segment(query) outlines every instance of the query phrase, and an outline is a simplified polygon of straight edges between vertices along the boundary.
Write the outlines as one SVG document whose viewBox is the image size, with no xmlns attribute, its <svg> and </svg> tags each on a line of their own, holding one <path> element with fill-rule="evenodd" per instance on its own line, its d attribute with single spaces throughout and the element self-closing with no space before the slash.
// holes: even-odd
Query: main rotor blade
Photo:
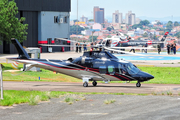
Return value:
<svg viewBox="0 0 180 120">
<path fill-rule="evenodd" d="M 153 48 L 141 47 L 111 47 L 109 48 L 116 49 L 155 49 L 157 48 Z"/>
<path fill-rule="evenodd" d="M 141 56 L 145 56 L 147 55 L 138 54 L 129 52 L 118 50 L 111 49 L 106 47 L 103 48 L 110 51 L 120 52 L 129 54 Z"/>
</svg>

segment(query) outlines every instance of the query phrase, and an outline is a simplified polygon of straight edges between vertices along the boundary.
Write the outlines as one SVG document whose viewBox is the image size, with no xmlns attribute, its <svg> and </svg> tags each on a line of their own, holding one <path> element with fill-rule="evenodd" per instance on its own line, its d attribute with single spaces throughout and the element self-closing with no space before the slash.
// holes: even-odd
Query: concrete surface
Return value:
<svg viewBox="0 0 180 120">
<path fill-rule="evenodd" d="M 118 95 L 85 95 L 86 100 L 74 102 L 71 106 L 64 102 L 64 97 L 59 98 L 55 99 L 52 99 L 48 102 L 42 102 L 37 105 L 33 106 L 26 104 L 16 105 L 12 107 L 6 108 L 8 107 L 0 107 L 0 119 L 3 120 L 180 120 L 180 97 L 160 96 L 138 96 Z M 104 101 L 106 100 L 115 100 L 115 102 L 110 104 L 105 104 Z"/>
<path fill-rule="evenodd" d="M 128 84 L 122 83 L 108 83 L 110 84 L 100 83 L 98 82 L 97 86 L 94 87 L 91 83 L 90 81 L 88 87 L 83 87 L 82 83 L 75 83 L 57 82 L 16 82 L 4 81 L 3 84 L 5 90 L 31 90 L 50 91 L 63 91 L 82 92 L 99 92 L 118 93 L 145 93 L 147 94 L 158 93 L 160 94 L 164 92 L 165 93 L 169 91 L 176 95 L 178 95 L 179 92 L 180 94 L 180 87 L 179 85 L 161 84 L 145 84 L 141 83 L 141 87 L 139 88 L 136 87 L 135 83 L 126 83 Z"/>
</svg>

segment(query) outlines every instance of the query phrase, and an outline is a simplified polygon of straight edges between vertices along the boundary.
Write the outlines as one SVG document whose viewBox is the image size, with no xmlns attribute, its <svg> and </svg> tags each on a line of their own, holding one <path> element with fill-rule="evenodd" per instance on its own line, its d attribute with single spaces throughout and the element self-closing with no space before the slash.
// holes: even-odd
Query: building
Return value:
<svg viewBox="0 0 180 120">
<path fill-rule="evenodd" d="M 54 38 L 70 38 L 69 32 L 70 30 L 69 25 L 70 21 L 69 18 L 70 14 L 69 13 L 71 9 L 71 0 L 22 0 L 15 0 L 16 3 L 18 8 L 19 13 L 17 14 L 17 18 L 24 17 L 26 18 L 25 24 L 28 24 L 28 31 L 27 40 L 22 43 L 23 46 L 28 47 L 36 47 L 40 46 L 37 44 L 48 44 L 47 39 L 50 38 L 54 41 Z M 0 46 L 0 53 L 7 53 L 5 54 L 13 53 L 17 53 L 15 49 L 14 45 L 3 42 L 3 45 Z M 61 48 L 53 48 L 53 51 L 60 51 Z M 43 48 L 43 52 L 47 52 L 47 48 Z"/>
<path fill-rule="evenodd" d="M 116 10 L 114 14 L 113 12 L 112 19 L 112 23 L 123 23 L 122 17 L 122 13 L 119 13 L 118 9 L 117 12 Z"/>
<path fill-rule="evenodd" d="M 85 31 L 81 31 L 81 34 L 88 36 L 92 35 L 92 31 L 90 30 L 83 30 Z"/>
<path fill-rule="evenodd" d="M 84 15 L 80 18 L 80 22 L 85 22 L 85 24 L 88 24 L 88 18 L 86 17 L 84 17 Z"/>
<path fill-rule="evenodd" d="M 141 19 L 137 18 L 136 19 L 136 24 L 139 24 L 141 21 Z"/>
<path fill-rule="evenodd" d="M 121 28 L 121 24 L 119 23 L 112 23 L 111 26 L 116 30 L 122 29 Z"/>
<path fill-rule="evenodd" d="M 102 30 L 103 28 L 104 27 L 100 24 L 98 23 L 94 23 L 96 24 L 92 25 L 92 29 L 97 29 Z"/>
<path fill-rule="evenodd" d="M 95 6 L 94 9 L 94 22 L 97 23 L 101 23 L 99 24 L 104 23 L 104 8 L 100 8 L 97 6 Z"/>
<path fill-rule="evenodd" d="M 130 12 L 126 13 L 125 19 L 125 23 L 129 25 L 133 25 L 136 24 L 136 20 L 135 13 L 132 13 L 132 11 L 128 11 Z"/>
</svg>

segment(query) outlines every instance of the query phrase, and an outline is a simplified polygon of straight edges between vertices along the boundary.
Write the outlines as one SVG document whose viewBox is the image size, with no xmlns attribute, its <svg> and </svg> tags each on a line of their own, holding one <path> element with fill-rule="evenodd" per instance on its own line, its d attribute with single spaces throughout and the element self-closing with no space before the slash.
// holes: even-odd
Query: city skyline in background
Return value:
<svg viewBox="0 0 180 120">
<path fill-rule="evenodd" d="M 141 19 L 144 20 L 146 19 L 150 21 L 159 20 L 163 22 L 166 22 L 170 20 L 173 21 L 180 21 L 180 15 L 178 12 L 178 3 L 180 3 L 180 1 L 176 0 L 173 0 L 170 2 L 166 0 L 157 0 L 159 1 L 152 0 L 148 0 L 145 2 L 142 0 L 135 1 L 131 0 L 128 1 L 118 0 L 105 1 L 101 0 L 95 1 L 96 0 L 87 1 L 79 0 L 72 0 L 71 3 L 71 8 L 70 19 L 72 20 L 77 19 L 77 1 L 78 1 L 78 19 L 83 16 L 83 15 L 89 19 L 94 19 L 94 7 L 97 6 L 101 8 L 104 8 L 104 18 L 108 20 L 108 22 L 113 22 L 112 19 L 113 18 L 112 14 L 116 11 L 118 10 L 121 14 L 122 12 L 122 19 L 125 19 L 126 17 L 126 13 L 128 13 L 128 11 L 131 11 L 137 15 L 135 16 Z"/>
</svg>

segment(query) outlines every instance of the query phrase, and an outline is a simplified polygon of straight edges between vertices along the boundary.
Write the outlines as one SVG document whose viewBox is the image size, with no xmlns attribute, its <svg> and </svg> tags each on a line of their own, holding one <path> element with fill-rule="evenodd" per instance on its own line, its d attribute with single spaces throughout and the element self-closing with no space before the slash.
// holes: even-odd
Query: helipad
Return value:
<svg viewBox="0 0 180 120">
<path fill-rule="evenodd" d="M 180 60 L 180 57 L 178 52 L 176 55 L 170 54 L 172 55 L 166 55 L 168 54 L 164 52 L 160 54 L 154 53 L 136 53 L 138 54 L 142 54 L 142 56 L 136 56 L 132 55 L 128 54 L 130 55 L 126 54 L 114 54 L 117 58 L 127 60 Z"/>
</svg>

